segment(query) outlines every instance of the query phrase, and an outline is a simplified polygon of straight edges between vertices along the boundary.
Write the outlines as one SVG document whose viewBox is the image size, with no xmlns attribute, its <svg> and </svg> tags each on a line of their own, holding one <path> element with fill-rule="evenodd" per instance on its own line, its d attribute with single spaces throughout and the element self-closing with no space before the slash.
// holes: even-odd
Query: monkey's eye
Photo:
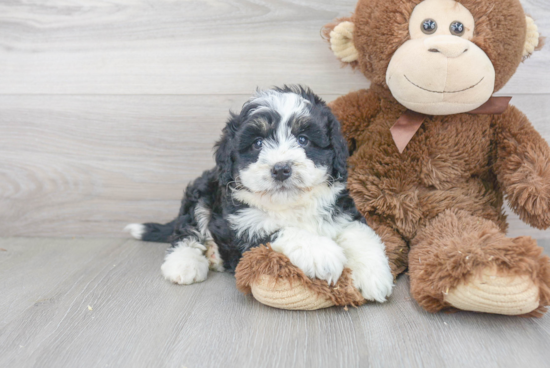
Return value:
<svg viewBox="0 0 550 368">
<path fill-rule="evenodd" d="M 307 146 L 307 145 L 309 141 L 307 137 L 303 136 L 299 136 L 298 139 L 298 143 L 302 146 Z"/>
<path fill-rule="evenodd" d="M 263 140 L 264 139 L 259 138 L 257 139 L 253 142 L 253 147 L 254 149 L 258 149 L 258 150 L 262 148 Z"/>
<path fill-rule="evenodd" d="M 463 35 L 465 31 L 465 27 L 464 27 L 463 23 L 462 23 L 458 21 L 453 21 L 450 26 L 450 30 L 451 34 L 459 36 Z"/>
<path fill-rule="evenodd" d="M 422 22 L 421 27 L 422 32 L 426 34 L 432 34 L 436 32 L 437 28 L 437 23 L 432 19 L 427 19 Z"/>
</svg>

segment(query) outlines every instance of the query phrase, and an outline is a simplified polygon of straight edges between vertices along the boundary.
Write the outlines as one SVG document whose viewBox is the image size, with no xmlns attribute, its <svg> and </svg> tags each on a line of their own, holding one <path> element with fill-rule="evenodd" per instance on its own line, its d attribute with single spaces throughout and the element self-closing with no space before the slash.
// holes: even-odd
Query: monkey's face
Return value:
<svg viewBox="0 0 550 368">
<path fill-rule="evenodd" d="M 494 92 L 500 90 L 512 76 L 522 61 L 534 52 L 539 44 L 539 36 L 534 20 L 525 15 L 520 0 L 359 0 L 355 12 L 351 17 L 339 19 L 337 23 L 330 23 L 325 29 L 325 35 L 329 37 L 332 50 L 339 59 L 355 68 L 359 68 L 372 84 L 381 87 L 378 91 L 388 90 L 399 103 L 412 110 L 430 115 L 445 115 L 471 111 L 486 102 Z"/>
<path fill-rule="evenodd" d="M 393 96 L 403 105 L 411 110 L 431 115 L 443 115 L 461 113 L 473 110 L 487 101 L 493 93 L 495 82 L 495 69 L 487 54 L 471 41 L 474 35 L 475 23 L 472 14 L 462 5 L 452 0 L 425 0 L 415 7 L 410 17 L 409 26 L 410 39 L 397 49 L 390 61 L 386 74 L 386 82 Z"/>
</svg>

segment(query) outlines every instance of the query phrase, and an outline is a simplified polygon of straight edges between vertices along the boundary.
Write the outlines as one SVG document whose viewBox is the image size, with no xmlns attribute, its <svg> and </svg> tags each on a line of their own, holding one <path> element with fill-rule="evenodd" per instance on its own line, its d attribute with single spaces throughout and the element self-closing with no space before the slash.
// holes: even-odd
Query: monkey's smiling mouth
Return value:
<svg viewBox="0 0 550 368">
<path fill-rule="evenodd" d="M 473 88 L 480 84 L 484 79 L 484 77 L 483 77 L 475 84 L 469 87 L 465 88 L 461 90 L 453 91 L 435 91 L 424 88 L 414 83 L 405 75 L 404 76 L 408 82 L 420 89 L 433 93 L 447 94 L 450 93 L 457 93 L 465 91 Z"/>
</svg>

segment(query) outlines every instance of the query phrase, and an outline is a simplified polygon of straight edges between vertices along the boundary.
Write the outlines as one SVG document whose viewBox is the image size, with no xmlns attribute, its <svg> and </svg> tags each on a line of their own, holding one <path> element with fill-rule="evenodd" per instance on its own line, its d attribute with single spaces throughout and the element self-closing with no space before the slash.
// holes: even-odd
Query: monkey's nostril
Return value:
<svg viewBox="0 0 550 368">
<path fill-rule="evenodd" d="M 431 48 L 427 51 L 436 53 L 441 52 L 439 50 L 434 48 Z"/>
</svg>

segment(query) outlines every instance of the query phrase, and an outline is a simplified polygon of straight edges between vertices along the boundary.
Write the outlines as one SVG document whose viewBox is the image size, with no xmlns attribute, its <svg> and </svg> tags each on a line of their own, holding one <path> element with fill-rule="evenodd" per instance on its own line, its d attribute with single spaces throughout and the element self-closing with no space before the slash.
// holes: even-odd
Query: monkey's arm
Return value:
<svg viewBox="0 0 550 368">
<path fill-rule="evenodd" d="M 524 114 L 511 105 L 504 114 L 495 117 L 496 157 L 494 168 L 499 182 L 508 200 L 513 211 L 518 214 L 521 219 L 532 226 L 543 230 L 550 226 L 550 149 L 547 143 L 533 127 Z"/>
<path fill-rule="evenodd" d="M 372 118 L 376 116 L 380 110 L 380 99 L 375 93 L 370 90 L 359 90 L 340 97 L 328 104 L 332 111 L 339 121 L 342 127 L 342 132 L 348 143 L 351 143 L 351 139 L 355 139 L 361 135 L 369 125 Z"/>
</svg>

